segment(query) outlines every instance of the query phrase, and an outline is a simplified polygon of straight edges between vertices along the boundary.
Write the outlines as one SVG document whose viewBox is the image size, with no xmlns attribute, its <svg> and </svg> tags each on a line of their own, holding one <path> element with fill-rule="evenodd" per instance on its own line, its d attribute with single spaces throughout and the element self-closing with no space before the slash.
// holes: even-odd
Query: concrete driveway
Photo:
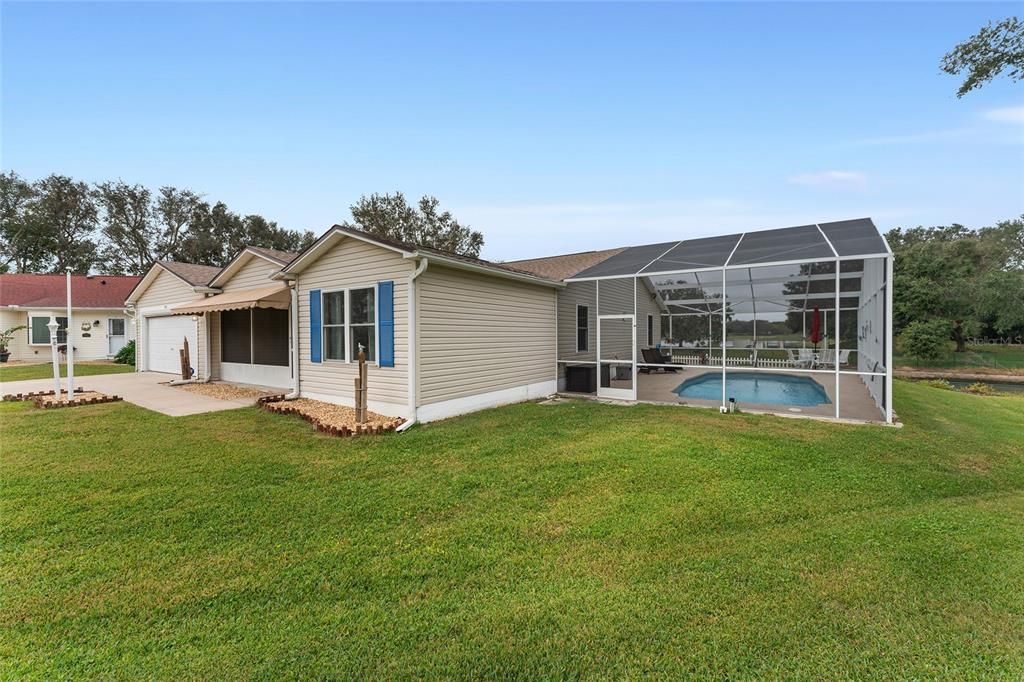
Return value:
<svg viewBox="0 0 1024 682">
<path fill-rule="evenodd" d="M 128 402 L 170 416 L 181 416 L 235 409 L 255 404 L 255 398 L 226 400 L 209 397 L 168 386 L 166 383 L 175 379 L 174 375 L 152 372 L 129 373 L 76 377 L 74 386 L 111 395 L 118 395 Z M 0 395 L 52 390 L 54 380 L 50 378 L 24 381 L 0 382 Z M 66 379 L 62 379 L 62 387 L 66 387 Z"/>
</svg>

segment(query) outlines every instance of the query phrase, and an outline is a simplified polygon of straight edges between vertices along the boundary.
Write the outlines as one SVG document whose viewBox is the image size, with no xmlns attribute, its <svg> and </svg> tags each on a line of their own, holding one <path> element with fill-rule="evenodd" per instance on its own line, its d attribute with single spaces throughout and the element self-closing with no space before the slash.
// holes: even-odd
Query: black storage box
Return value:
<svg viewBox="0 0 1024 682">
<path fill-rule="evenodd" d="M 565 369 L 566 380 L 565 385 L 565 390 L 569 392 L 590 393 L 596 393 L 596 374 L 594 366 L 576 365 L 578 366 L 567 366 Z"/>
</svg>

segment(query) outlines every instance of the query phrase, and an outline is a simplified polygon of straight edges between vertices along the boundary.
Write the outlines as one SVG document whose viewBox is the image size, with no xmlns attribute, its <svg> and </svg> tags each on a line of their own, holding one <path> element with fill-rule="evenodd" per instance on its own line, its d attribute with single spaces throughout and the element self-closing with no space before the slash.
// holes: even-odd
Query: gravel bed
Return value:
<svg viewBox="0 0 1024 682">
<path fill-rule="evenodd" d="M 312 419 L 320 426 L 336 429 L 348 429 L 354 432 L 359 428 L 366 429 L 374 429 L 378 427 L 383 430 L 392 430 L 402 423 L 404 419 L 384 416 L 367 410 L 367 417 L 362 425 L 357 423 L 354 408 L 341 405 L 303 398 L 291 401 L 281 401 L 267 404 L 267 407 L 274 411 L 284 411 L 293 412 Z"/>
<path fill-rule="evenodd" d="M 275 391 L 262 390 L 257 388 L 240 386 L 228 383 L 212 382 L 207 383 L 184 384 L 174 387 L 183 390 L 218 399 L 227 400 L 250 399 L 255 400 L 260 397 L 275 394 Z"/>
<path fill-rule="evenodd" d="M 95 398 L 106 398 L 107 395 L 99 392 L 91 391 L 84 391 L 80 392 L 76 391 L 73 397 L 73 401 L 78 401 L 87 400 Z M 45 396 L 41 396 L 38 400 L 47 404 L 62 403 L 66 403 L 67 392 L 62 392 L 60 399 L 53 395 Z"/>
</svg>

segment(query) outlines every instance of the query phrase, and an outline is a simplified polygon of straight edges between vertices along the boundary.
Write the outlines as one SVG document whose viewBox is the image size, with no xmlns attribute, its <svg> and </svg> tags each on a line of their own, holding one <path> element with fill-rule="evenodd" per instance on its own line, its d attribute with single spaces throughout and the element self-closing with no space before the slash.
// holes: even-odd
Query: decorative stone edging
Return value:
<svg viewBox="0 0 1024 682">
<path fill-rule="evenodd" d="M 101 397 L 77 398 L 68 401 L 54 402 L 47 402 L 45 398 L 56 395 L 54 390 L 3 395 L 2 400 L 6 402 L 15 401 L 31 401 L 40 409 L 56 409 L 87 405 L 101 404 L 122 401 L 122 397 L 115 395 L 105 395 Z M 73 391 L 77 394 L 89 392 L 79 386 Z"/>
<path fill-rule="evenodd" d="M 283 400 L 283 396 L 267 396 L 257 399 L 257 405 L 270 412 L 281 414 L 295 415 L 312 424 L 316 430 L 329 435 L 343 437 L 349 437 L 363 435 L 378 435 L 389 432 L 393 432 L 404 420 L 396 419 L 386 425 L 367 426 L 359 425 L 353 429 L 346 426 L 339 427 L 326 424 L 317 418 L 288 405 Z"/>
</svg>

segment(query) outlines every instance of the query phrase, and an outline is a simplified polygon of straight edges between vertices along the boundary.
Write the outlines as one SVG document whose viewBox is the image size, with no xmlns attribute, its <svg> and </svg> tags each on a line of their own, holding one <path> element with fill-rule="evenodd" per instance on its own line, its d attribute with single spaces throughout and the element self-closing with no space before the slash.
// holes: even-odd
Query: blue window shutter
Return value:
<svg viewBox="0 0 1024 682">
<path fill-rule="evenodd" d="M 393 281 L 378 281 L 378 288 L 379 342 L 378 364 L 382 367 L 394 367 L 394 288 Z"/>
<path fill-rule="evenodd" d="M 322 342 L 321 327 L 321 290 L 312 290 L 309 292 L 310 322 L 310 361 L 316 363 L 321 363 L 321 346 Z"/>
</svg>

